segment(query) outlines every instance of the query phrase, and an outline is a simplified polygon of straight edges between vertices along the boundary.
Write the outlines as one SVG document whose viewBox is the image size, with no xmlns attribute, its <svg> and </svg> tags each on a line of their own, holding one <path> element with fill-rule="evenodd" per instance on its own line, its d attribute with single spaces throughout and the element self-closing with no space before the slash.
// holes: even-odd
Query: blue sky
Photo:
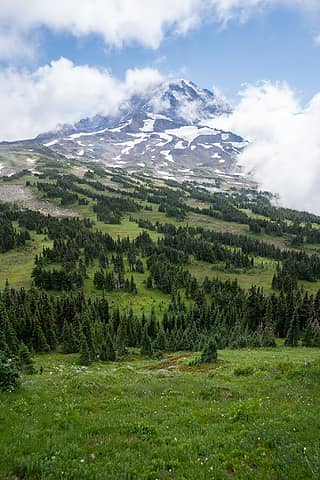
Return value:
<svg viewBox="0 0 320 480">
<path fill-rule="evenodd" d="M 116 77 L 123 78 L 128 68 L 142 68 L 151 65 L 167 75 L 184 76 L 209 89 L 215 84 L 229 99 L 234 100 L 243 83 L 253 83 L 260 80 L 287 81 L 298 93 L 306 101 L 319 90 L 320 80 L 320 47 L 314 40 L 318 33 L 316 18 L 307 15 L 296 9 L 280 7 L 268 9 L 263 13 L 256 12 L 246 21 L 241 22 L 237 17 L 224 26 L 215 22 L 205 23 L 183 35 L 177 35 L 170 32 L 156 49 L 139 45 L 126 45 L 122 48 L 106 45 L 101 35 L 93 34 L 77 37 L 65 32 L 55 33 L 46 27 L 37 31 L 37 41 L 40 45 L 35 58 L 21 62 L 28 66 L 36 67 L 58 59 L 62 56 L 71 60 L 76 64 L 84 64 L 106 68 Z"/>
</svg>

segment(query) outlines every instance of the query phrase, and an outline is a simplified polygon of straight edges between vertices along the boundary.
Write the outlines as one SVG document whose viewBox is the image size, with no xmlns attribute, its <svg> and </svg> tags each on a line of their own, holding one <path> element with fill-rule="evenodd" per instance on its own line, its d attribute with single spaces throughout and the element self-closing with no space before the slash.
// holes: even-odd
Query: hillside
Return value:
<svg viewBox="0 0 320 480">
<path fill-rule="evenodd" d="M 10 357 L 19 357 L 22 387 L 11 393 L 0 393 L 2 434 L 0 442 L 2 478 L 54 479 L 58 478 L 109 479 L 139 478 L 220 479 L 312 478 L 320 467 L 315 444 L 320 419 L 317 398 L 319 376 L 320 316 L 320 216 L 273 206 L 272 195 L 213 177 L 206 189 L 194 181 L 179 182 L 116 168 L 105 168 L 104 164 L 41 157 L 33 167 L 0 179 L 0 350 Z M 34 357 L 35 367 L 32 376 L 28 361 L 29 350 Z"/>
<path fill-rule="evenodd" d="M 18 201 L 17 206 L 1 205 L 2 220 L 12 238 L 2 238 L 0 285 L 4 287 L 6 280 L 14 287 L 30 287 L 32 283 L 49 291 L 66 290 L 81 290 L 86 295 L 107 295 L 111 304 L 117 304 L 124 309 L 134 304 L 138 314 L 150 312 L 152 305 L 158 314 L 172 299 L 172 293 L 192 298 L 191 288 L 210 291 L 210 281 L 231 282 L 236 281 L 242 295 L 254 285 L 261 290 L 262 297 L 271 294 L 274 303 L 280 294 L 288 294 L 288 289 L 300 298 L 299 302 L 309 293 L 317 293 L 320 283 L 320 262 L 318 252 L 320 240 L 320 218 L 311 214 L 273 207 L 270 195 L 252 190 L 236 189 L 216 179 L 221 191 L 213 193 L 190 182 L 181 183 L 137 175 L 128 175 L 125 170 L 114 169 L 107 171 L 93 163 L 88 169 L 75 165 L 59 170 L 55 167 L 42 168 L 43 174 L 35 176 L 23 171 L 15 176 L 5 178 L 0 185 L 0 200 Z M 154 273 L 159 268 L 157 259 L 162 259 L 173 272 L 166 285 L 161 277 L 165 272 Z M 109 290 L 97 280 L 101 272 L 105 275 L 114 275 Z M 54 273 L 67 279 L 64 287 L 58 281 L 59 289 L 49 278 Z M 124 284 L 132 279 L 138 293 L 130 292 Z M 114 259 L 119 256 L 120 268 Z M 14 260 L 15 270 L 10 269 Z M 185 272 L 181 281 L 181 272 Z"/>
</svg>

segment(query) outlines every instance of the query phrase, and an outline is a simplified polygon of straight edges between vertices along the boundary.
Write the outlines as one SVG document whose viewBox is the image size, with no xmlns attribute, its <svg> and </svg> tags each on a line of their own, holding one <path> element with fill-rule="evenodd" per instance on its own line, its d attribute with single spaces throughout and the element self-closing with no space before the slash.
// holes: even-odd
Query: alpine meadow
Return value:
<svg viewBox="0 0 320 480">
<path fill-rule="evenodd" d="M 0 123 L 0 480 L 309 480 L 320 479 L 320 216 L 318 187 L 320 98 L 315 89 L 320 80 L 311 70 L 319 53 L 320 8 L 314 2 L 259 0 L 173 0 L 135 1 L 135 8 L 124 0 L 75 1 L 50 3 L 30 0 L 28 9 L 17 0 L 5 1 L 0 13 L 0 97 L 3 111 Z M 245 83 L 237 105 L 235 89 Z M 303 105 L 300 91 L 313 98 Z"/>
</svg>

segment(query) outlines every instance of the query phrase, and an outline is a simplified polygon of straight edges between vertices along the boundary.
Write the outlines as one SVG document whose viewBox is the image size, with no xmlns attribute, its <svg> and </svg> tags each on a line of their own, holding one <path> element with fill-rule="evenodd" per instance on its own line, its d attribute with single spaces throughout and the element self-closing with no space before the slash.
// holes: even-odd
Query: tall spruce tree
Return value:
<svg viewBox="0 0 320 480">
<path fill-rule="evenodd" d="M 285 340 L 285 345 L 287 346 L 294 347 L 298 346 L 299 338 L 299 312 L 298 307 L 296 307 L 293 314 L 287 334 L 287 336 Z"/>
<path fill-rule="evenodd" d="M 107 332 L 101 346 L 100 355 L 100 359 L 103 361 L 115 361 L 116 359 L 116 353 L 114 347 L 113 342 L 109 333 Z"/>
<path fill-rule="evenodd" d="M 79 363 L 82 365 L 86 366 L 90 365 L 91 361 L 91 357 L 89 348 L 87 340 L 83 332 L 81 332 L 80 339 L 80 350 Z"/>
<path fill-rule="evenodd" d="M 261 345 L 264 347 L 276 347 L 276 343 L 274 334 L 273 317 L 273 305 L 271 299 L 272 298 L 268 298 L 266 305 L 266 310 L 264 318 L 264 324 L 262 333 L 261 338 Z"/>
<path fill-rule="evenodd" d="M 148 333 L 148 324 L 146 323 L 143 328 L 141 340 L 141 355 L 148 356 L 152 356 L 153 351 L 152 350 L 152 345 L 150 337 Z"/>
</svg>

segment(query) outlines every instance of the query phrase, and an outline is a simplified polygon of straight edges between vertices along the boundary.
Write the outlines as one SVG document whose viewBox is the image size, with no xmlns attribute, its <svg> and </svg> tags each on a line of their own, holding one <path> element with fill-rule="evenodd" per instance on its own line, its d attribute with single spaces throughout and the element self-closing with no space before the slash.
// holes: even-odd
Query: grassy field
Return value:
<svg viewBox="0 0 320 480">
<path fill-rule="evenodd" d="M 220 351 L 218 364 L 199 367 L 189 367 L 190 354 L 182 352 L 166 356 L 161 360 L 148 360 L 132 354 L 115 363 L 97 363 L 87 368 L 77 366 L 77 356 L 57 354 L 36 356 L 36 366 L 45 368 L 43 375 L 23 376 L 21 389 L 13 393 L 0 393 L 0 479 L 57 480 L 122 480 L 126 479 L 149 480 L 164 479 L 187 480 L 222 479 L 255 480 L 304 480 L 320 478 L 319 432 L 320 426 L 319 386 L 320 374 L 319 350 L 298 348 L 290 349 L 279 346 L 275 349 L 228 351 Z"/>
<path fill-rule="evenodd" d="M 132 307 L 136 313 L 141 315 L 143 311 L 146 315 L 150 315 L 152 308 L 153 308 L 156 314 L 161 318 L 170 301 L 170 297 L 159 290 L 157 288 L 147 289 L 145 284 L 149 274 L 146 270 L 144 273 L 130 272 L 127 261 L 125 261 L 126 276 L 128 279 L 133 278 L 137 288 L 137 294 L 133 294 L 120 290 L 106 293 L 106 296 L 111 306 L 119 306 L 120 310 L 126 309 L 128 311 Z M 97 291 L 93 283 L 94 272 L 100 269 L 96 263 L 96 265 L 87 269 L 88 278 L 84 283 L 84 293 L 88 296 L 94 297 L 95 296 L 103 296 L 103 291 Z"/>
<path fill-rule="evenodd" d="M 35 255 L 39 254 L 44 247 L 52 247 L 52 241 L 48 240 L 45 235 L 33 233 L 31 241 L 28 241 L 26 247 L 13 250 L 0 254 L 0 288 L 4 287 L 7 279 L 11 285 L 17 287 L 31 287 L 31 274 L 34 267 L 34 261 Z"/>
<path fill-rule="evenodd" d="M 188 269 L 199 281 L 203 281 L 206 275 L 209 279 L 216 276 L 222 280 L 232 280 L 236 279 L 242 288 L 248 289 L 253 285 L 263 288 L 265 292 L 271 291 L 272 278 L 276 270 L 275 269 L 276 263 L 265 258 L 255 257 L 255 267 L 246 271 L 240 269 L 233 271 L 227 271 L 222 268 L 218 269 L 214 266 L 206 262 L 193 260 L 189 266 L 188 264 Z"/>
</svg>

